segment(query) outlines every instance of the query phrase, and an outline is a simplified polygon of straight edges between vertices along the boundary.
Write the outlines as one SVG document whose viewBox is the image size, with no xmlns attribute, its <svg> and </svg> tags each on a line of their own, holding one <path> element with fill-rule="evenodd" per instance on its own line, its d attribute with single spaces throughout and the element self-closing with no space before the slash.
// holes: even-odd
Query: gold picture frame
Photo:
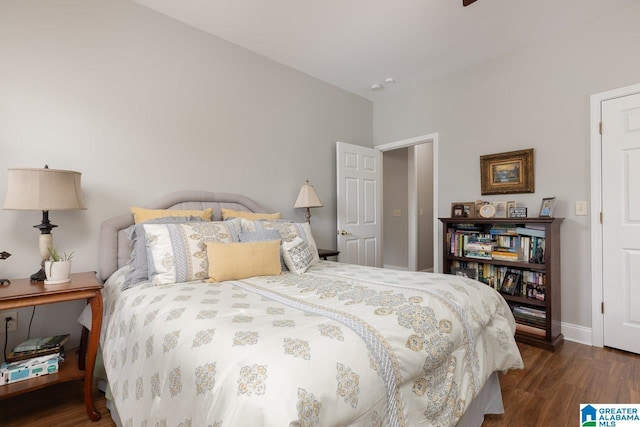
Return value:
<svg viewBox="0 0 640 427">
<path fill-rule="evenodd" d="M 528 149 L 480 156 L 481 186 L 481 195 L 496 194 L 533 193 L 535 189 L 534 182 L 534 172 L 533 149 Z"/>
</svg>

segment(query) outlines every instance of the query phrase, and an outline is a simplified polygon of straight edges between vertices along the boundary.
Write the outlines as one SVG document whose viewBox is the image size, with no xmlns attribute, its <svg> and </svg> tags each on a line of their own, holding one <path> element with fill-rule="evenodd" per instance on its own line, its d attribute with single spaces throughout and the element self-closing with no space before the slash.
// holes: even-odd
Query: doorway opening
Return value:
<svg viewBox="0 0 640 427">
<path fill-rule="evenodd" d="M 400 269 L 414 271 L 439 271 L 437 204 L 437 182 L 438 134 L 434 133 L 376 146 L 383 153 L 383 263 L 386 268 Z"/>
</svg>

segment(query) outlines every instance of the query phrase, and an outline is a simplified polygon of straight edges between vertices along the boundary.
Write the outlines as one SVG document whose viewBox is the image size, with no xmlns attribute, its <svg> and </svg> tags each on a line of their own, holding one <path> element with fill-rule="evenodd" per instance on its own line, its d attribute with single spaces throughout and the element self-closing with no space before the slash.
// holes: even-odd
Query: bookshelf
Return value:
<svg viewBox="0 0 640 427">
<path fill-rule="evenodd" d="M 447 274 L 461 274 L 478 280 L 499 291 L 511 308 L 516 320 L 516 337 L 518 341 L 554 351 L 561 345 L 564 339 L 561 333 L 560 234 L 560 226 L 564 218 L 439 218 L 443 225 L 443 272 Z"/>
</svg>

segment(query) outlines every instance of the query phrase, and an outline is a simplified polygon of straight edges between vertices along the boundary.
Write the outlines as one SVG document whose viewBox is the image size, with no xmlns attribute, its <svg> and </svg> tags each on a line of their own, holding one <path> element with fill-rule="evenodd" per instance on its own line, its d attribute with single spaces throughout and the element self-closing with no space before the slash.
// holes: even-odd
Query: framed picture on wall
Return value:
<svg viewBox="0 0 640 427">
<path fill-rule="evenodd" d="M 481 183 L 481 195 L 494 194 L 527 193 L 534 193 L 533 149 L 525 149 L 516 151 L 480 156 Z"/>
</svg>

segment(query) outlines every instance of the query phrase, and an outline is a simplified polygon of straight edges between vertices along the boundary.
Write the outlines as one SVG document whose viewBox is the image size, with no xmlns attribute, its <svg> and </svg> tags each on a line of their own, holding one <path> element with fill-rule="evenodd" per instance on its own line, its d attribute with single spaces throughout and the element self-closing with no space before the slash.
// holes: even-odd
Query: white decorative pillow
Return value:
<svg viewBox="0 0 640 427">
<path fill-rule="evenodd" d="M 309 247 L 313 253 L 313 260 L 312 265 L 319 261 L 319 258 L 315 241 L 308 223 L 296 223 L 288 221 L 278 221 L 258 220 L 254 221 L 245 219 L 241 219 L 242 232 L 251 232 L 265 230 L 277 230 L 281 236 L 283 244 L 287 242 L 291 242 L 297 237 L 301 238 Z"/>
<path fill-rule="evenodd" d="M 208 279 L 208 263 L 206 245 L 207 240 L 225 243 L 239 242 L 238 234 L 240 230 L 240 223 L 238 219 L 234 220 L 177 224 L 143 224 L 146 237 L 149 279 L 154 284 L 163 284 Z"/>
<path fill-rule="evenodd" d="M 291 242 L 286 242 L 282 243 L 284 261 L 290 271 L 297 274 L 303 274 L 314 262 L 314 252 L 307 243 L 299 237 L 295 237 Z M 317 251 L 315 253 L 317 256 Z"/>
<path fill-rule="evenodd" d="M 147 250 L 146 239 L 144 229 L 144 223 L 139 223 L 130 226 L 124 231 L 129 239 L 132 250 L 128 264 L 131 268 L 127 274 L 122 285 L 122 290 L 125 290 L 149 279 Z M 177 223 L 200 222 L 203 220 L 198 216 L 180 217 L 168 216 L 152 219 L 145 222 L 148 224 L 160 224 Z"/>
</svg>

